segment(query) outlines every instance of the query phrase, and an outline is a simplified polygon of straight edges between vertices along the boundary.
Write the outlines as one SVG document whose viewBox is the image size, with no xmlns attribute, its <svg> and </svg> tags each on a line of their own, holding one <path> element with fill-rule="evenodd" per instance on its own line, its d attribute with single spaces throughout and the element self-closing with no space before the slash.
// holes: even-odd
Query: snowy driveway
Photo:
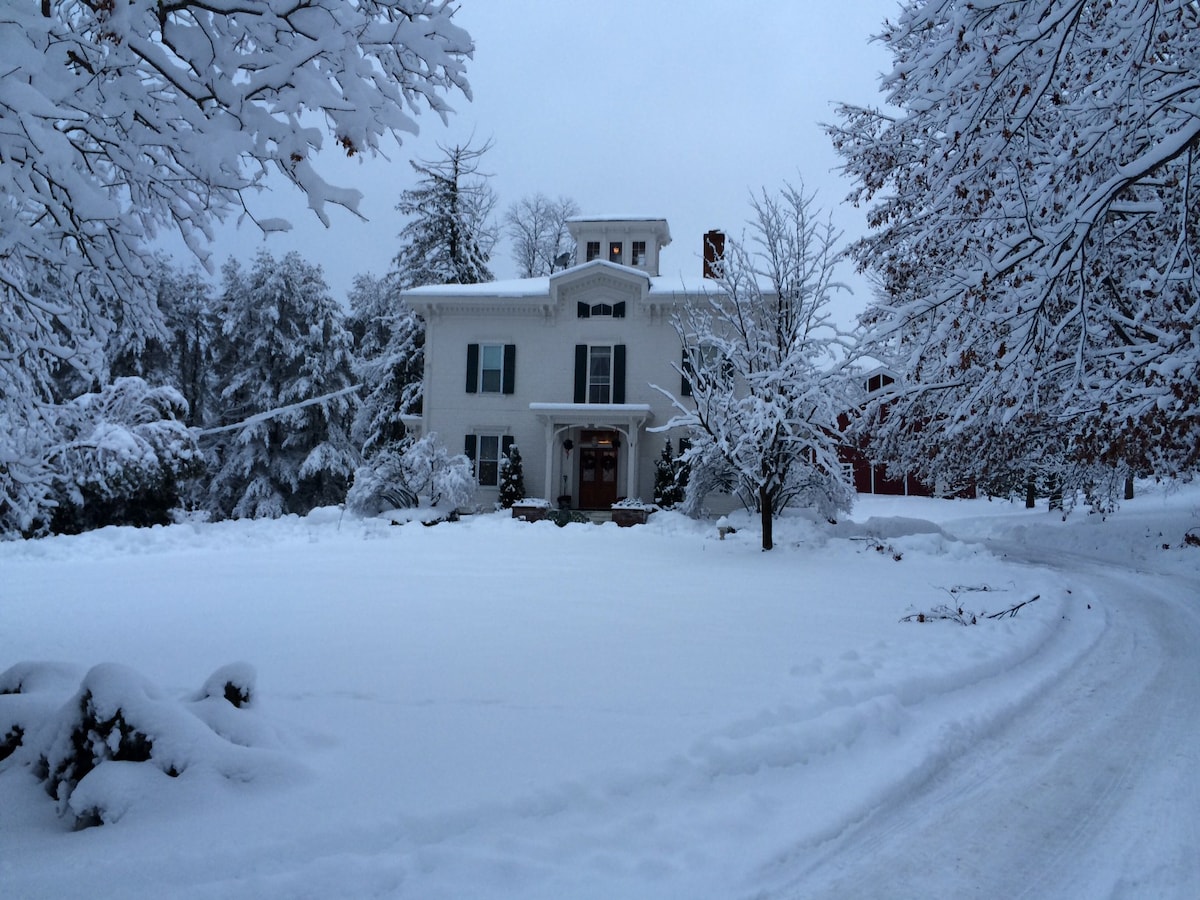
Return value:
<svg viewBox="0 0 1200 900">
<path fill-rule="evenodd" d="M 1104 600 L 1110 620 L 1094 646 L 1031 703 L 995 733 L 970 745 L 911 793 L 820 849 L 816 859 L 775 882 L 761 897 L 913 898 L 946 897 L 1067 898 L 1187 898 L 1200 896 L 1200 600 L 1200 578 L 1154 576 L 1068 557 L 1078 587 Z M 1009 552 L 1065 563 L 1062 553 L 1011 548 Z"/>
</svg>

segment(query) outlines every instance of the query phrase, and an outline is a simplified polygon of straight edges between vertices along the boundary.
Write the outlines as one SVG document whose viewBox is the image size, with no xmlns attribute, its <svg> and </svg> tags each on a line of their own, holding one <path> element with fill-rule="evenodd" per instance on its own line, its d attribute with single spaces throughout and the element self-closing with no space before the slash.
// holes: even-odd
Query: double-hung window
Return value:
<svg viewBox="0 0 1200 900">
<path fill-rule="evenodd" d="M 625 403 L 625 344 L 586 345 L 576 345 L 574 403 L 611 404 Z"/>
<path fill-rule="evenodd" d="M 512 394 L 515 390 L 515 345 L 497 344 L 469 344 L 467 350 L 466 393 L 493 393 Z"/>
<path fill-rule="evenodd" d="M 633 241 L 631 245 L 631 258 L 630 265 L 637 267 L 646 267 L 646 241 Z"/>
<path fill-rule="evenodd" d="M 585 261 L 589 262 L 600 257 L 600 241 L 588 241 L 586 245 L 586 250 Z"/>
<path fill-rule="evenodd" d="M 693 381 L 707 386 L 708 390 L 718 389 L 724 391 L 731 388 L 733 379 L 733 364 L 723 355 L 718 347 L 708 344 L 703 344 L 683 350 L 681 396 L 693 396 Z"/>
<path fill-rule="evenodd" d="M 500 479 L 500 466 L 503 456 L 510 450 L 513 443 L 513 437 L 508 435 L 485 433 L 467 434 L 465 441 L 464 453 L 472 462 L 476 479 L 481 487 L 498 487 Z"/>
<path fill-rule="evenodd" d="M 588 365 L 588 384 L 587 403 L 611 403 L 612 373 L 612 346 L 593 346 L 589 348 Z"/>
</svg>

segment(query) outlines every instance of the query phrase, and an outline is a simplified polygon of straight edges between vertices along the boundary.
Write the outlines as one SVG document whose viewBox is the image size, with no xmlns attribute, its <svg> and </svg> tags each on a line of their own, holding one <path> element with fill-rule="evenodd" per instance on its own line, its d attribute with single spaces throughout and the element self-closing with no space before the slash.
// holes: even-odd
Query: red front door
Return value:
<svg viewBox="0 0 1200 900">
<path fill-rule="evenodd" d="M 617 499 L 618 451 L 615 446 L 581 447 L 579 459 L 579 506 L 583 509 L 608 509 Z"/>
</svg>

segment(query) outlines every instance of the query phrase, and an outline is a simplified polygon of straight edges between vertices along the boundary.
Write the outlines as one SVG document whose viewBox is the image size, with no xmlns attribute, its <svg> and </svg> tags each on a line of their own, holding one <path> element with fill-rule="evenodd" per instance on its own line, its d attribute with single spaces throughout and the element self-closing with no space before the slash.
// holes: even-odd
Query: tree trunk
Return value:
<svg viewBox="0 0 1200 900">
<path fill-rule="evenodd" d="M 1134 479 L 1132 473 L 1125 478 L 1124 495 L 1124 499 L 1128 501 L 1134 499 L 1135 492 L 1134 485 Z"/>
<path fill-rule="evenodd" d="M 1032 509 L 1036 507 L 1036 489 L 1034 476 L 1030 475 L 1027 480 L 1026 485 L 1026 498 L 1025 505 L 1027 509 Z"/>
<path fill-rule="evenodd" d="M 762 541 L 762 550 L 767 551 L 773 549 L 773 506 L 770 494 L 766 488 L 759 488 L 759 494 L 761 517 Z"/>
</svg>

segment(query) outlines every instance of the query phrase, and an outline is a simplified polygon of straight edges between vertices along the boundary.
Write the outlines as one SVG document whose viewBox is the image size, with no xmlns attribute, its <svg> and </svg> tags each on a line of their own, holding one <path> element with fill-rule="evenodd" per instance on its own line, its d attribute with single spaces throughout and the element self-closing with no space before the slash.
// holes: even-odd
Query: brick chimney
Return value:
<svg viewBox="0 0 1200 900">
<path fill-rule="evenodd" d="M 714 229 L 709 231 L 704 235 L 703 254 L 703 277 L 711 279 L 719 277 L 720 264 L 723 260 L 725 245 L 725 236 L 722 231 Z"/>
</svg>

